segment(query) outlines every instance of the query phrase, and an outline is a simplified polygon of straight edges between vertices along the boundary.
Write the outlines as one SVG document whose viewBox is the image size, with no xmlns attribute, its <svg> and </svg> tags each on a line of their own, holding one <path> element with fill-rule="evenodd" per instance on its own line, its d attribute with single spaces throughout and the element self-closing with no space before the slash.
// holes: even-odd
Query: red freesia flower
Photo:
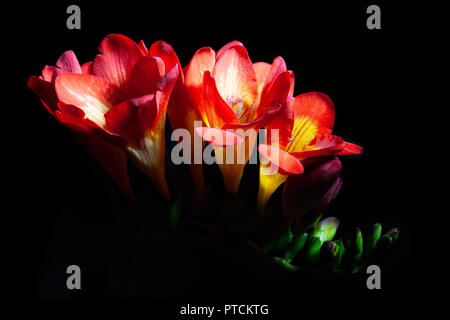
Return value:
<svg viewBox="0 0 450 320">
<path fill-rule="evenodd" d="M 85 72 L 68 72 L 57 74 L 53 82 L 57 108 L 57 114 L 61 114 L 60 120 L 75 128 L 80 128 L 117 146 L 126 151 L 141 170 L 153 181 L 163 197 L 170 198 L 164 172 L 164 131 L 167 105 L 173 87 L 178 77 L 180 68 L 177 57 L 169 45 L 163 42 L 155 42 L 148 51 L 143 42 L 139 44 L 122 35 L 108 35 L 101 43 L 99 47 L 100 54 L 90 63 L 83 65 Z"/>
<path fill-rule="evenodd" d="M 135 198 L 129 182 L 126 159 L 126 155 L 122 150 L 105 140 L 92 133 L 88 128 L 77 121 L 73 121 L 74 116 L 73 111 L 76 116 L 76 110 L 65 106 L 59 102 L 55 90 L 55 80 L 57 76 L 63 73 L 87 73 L 90 68 L 90 63 L 80 65 L 73 51 L 65 51 L 58 60 L 55 66 L 45 66 L 40 76 L 31 76 L 28 81 L 28 86 L 38 95 L 47 111 L 63 124 L 74 130 L 77 138 L 84 147 L 91 153 L 118 185 L 124 193 L 133 206 L 135 202 Z"/>
<path fill-rule="evenodd" d="M 273 119 L 287 102 L 289 96 L 292 96 L 294 81 L 293 73 L 287 70 L 286 65 L 281 57 L 276 58 L 272 65 L 262 62 L 252 63 L 244 46 L 235 40 L 226 45 L 216 53 L 210 48 L 202 48 L 197 51 L 188 65 L 184 68 L 186 93 L 192 106 L 194 107 L 206 126 L 206 128 L 197 129 L 197 133 L 201 134 L 204 140 L 212 142 L 210 138 L 217 135 L 217 130 L 212 132 L 208 128 L 221 130 L 230 129 L 244 129 L 245 143 L 239 144 L 234 147 L 234 163 L 225 163 L 228 149 L 217 143 L 213 143 L 216 157 L 219 161 L 219 166 L 224 178 L 225 190 L 231 193 L 237 192 L 245 164 L 248 160 L 256 138 L 256 131 L 247 129 L 258 129 L 263 127 Z M 237 163 L 237 154 L 244 154 L 244 161 Z M 236 138 L 235 143 L 241 140 Z M 222 132 L 224 138 L 226 133 Z"/>
<path fill-rule="evenodd" d="M 331 134 L 334 122 L 335 114 L 334 106 L 329 97 L 322 93 L 314 92 L 301 94 L 297 96 L 293 104 L 288 104 L 287 107 L 293 109 L 293 119 L 288 116 L 276 119 L 275 125 L 270 123 L 266 126 L 270 130 L 273 126 L 280 127 L 280 123 L 285 123 L 284 128 L 292 127 L 291 131 L 287 130 L 280 130 L 279 140 L 274 141 L 268 140 L 268 145 L 263 144 L 259 146 L 259 151 L 262 156 L 270 161 L 268 164 L 262 164 L 260 167 L 260 184 L 258 198 L 258 205 L 260 209 L 264 207 L 272 194 L 287 178 L 290 174 L 295 174 L 292 170 L 293 163 L 291 158 L 302 160 L 326 156 L 339 155 L 359 154 L 362 153 L 362 148 L 354 144 L 345 141 L 341 138 Z M 263 170 L 269 166 L 269 163 L 278 170 L 270 174 L 266 171 L 263 175 Z"/>
</svg>

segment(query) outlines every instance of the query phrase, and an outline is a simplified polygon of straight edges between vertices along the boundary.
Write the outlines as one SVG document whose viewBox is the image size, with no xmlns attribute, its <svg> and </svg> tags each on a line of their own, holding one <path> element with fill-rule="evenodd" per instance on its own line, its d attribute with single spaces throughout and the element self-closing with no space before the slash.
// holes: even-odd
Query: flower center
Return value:
<svg viewBox="0 0 450 320">
<path fill-rule="evenodd" d="M 247 110 L 247 109 L 248 108 L 244 107 L 243 100 L 237 97 L 226 97 L 225 100 L 226 102 L 237 116 L 239 120 L 246 114 Z"/>
<path fill-rule="evenodd" d="M 314 139 L 317 134 L 318 130 L 317 124 L 313 121 L 307 117 L 302 117 L 295 120 L 294 125 L 292 132 L 292 136 L 289 140 L 289 142 L 286 148 L 287 152 L 299 152 L 304 151 L 310 142 Z"/>
</svg>

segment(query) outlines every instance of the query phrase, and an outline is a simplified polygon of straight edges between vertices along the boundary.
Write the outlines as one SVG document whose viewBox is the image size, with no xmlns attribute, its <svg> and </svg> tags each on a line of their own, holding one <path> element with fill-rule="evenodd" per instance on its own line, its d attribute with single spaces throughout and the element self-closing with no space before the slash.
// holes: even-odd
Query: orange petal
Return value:
<svg viewBox="0 0 450 320">
<path fill-rule="evenodd" d="M 317 92 L 312 92 L 299 95 L 295 98 L 294 113 L 294 125 L 290 142 L 287 146 L 287 152 L 300 152 L 305 151 L 305 149 L 317 135 L 326 134 L 331 134 L 335 116 L 333 103 L 325 94 Z"/>
<path fill-rule="evenodd" d="M 220 95 L 217 89 L 216 85 L 215 80 L 211 75 L 209 71 L 204 72 L 203 86 L 202 99 L 201 101 L 202 107 L 206 116 L 206 120 L 205 122 L 208 126 L 216 128 L 222 128 L 223 125 L 227 123 L 238 123 L 239 121 L 236 115 L 227 103 L 223 99 Z"/>
<path fill-rule="evenodd" d="M 202 98 L 203 85 L 204 73 L 206 71 L 212 72 L 215 62 L 215 52 L 210 48 L 200 48 L 194 55 L 190 62 L 185 68 L 184 72 L 185 76 L 185 84 L 187 89 L 186 91 L 190 98 L 194 106 L 199 114 L 207 125 L 209 125 L 209 123 L 206 112 L 203 107 Z"/>
<path fill-rule="evenodd" d="M 296 120 L 297 119 L 302 117 L 306 117 L 317 124 L 318 129 L 318 133 L 331 133 L 332 128 L 334 123 L 335 115 L 334 105 L 330 98 L 325 94 L 318 92 L 309 92 L 297 96 L 295 99 L 294 115 Z"/>
<path fill-rule="evenodd" d="M 258 103 L 259 103 L 261 96 L 262 91 L 268 74 L 271 68 L 271 64 L 264 62 L 258 62 L 253 64 L 253 67 L 255 71 L 256 80 L 258 85 L 258 100 L 257 98 Z"/>
</svg>

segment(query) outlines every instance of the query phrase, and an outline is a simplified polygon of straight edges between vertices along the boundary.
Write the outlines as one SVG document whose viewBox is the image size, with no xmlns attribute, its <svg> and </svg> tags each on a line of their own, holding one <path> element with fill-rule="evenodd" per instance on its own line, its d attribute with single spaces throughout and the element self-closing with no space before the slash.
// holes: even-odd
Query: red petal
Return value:
<svg viewBox="0 0 450 320">
<path fill-rule="evenodd" d="M 337 154 L 344 149 L 345 142 L 342 138 L 337 136 L 324 134 L 325 135 L 320 135 L 315 138 L 305 149 L 305 151 L 299 152 L 291 152 L 291 154 L 297 158 L 304 159 L 314 157 L 334 155 Z"/>
<path fill-rule="evenodd" d="M 120 100 L 118 88 L 111 83 L 103 79 L 94 76 L 83 74 L 64 73 L 57 77 L 55 83 L 55 90 L 60 101 L 70 105 L 76 106 L 83 110 L 87 117 L 96 123 L 102 128 L 105 124 L 104 115 L 109 109 L 117 104 Z"/>
<path fill-rule="evenodd" d="M 318 134 L 322 133 L 326 133 L 330 134 L 333 127 L 335 116 L 334 104 L 328 96 L 322 93 L 318 92 L 312 92 L 299 95 L 295 98 L 295 106 L 294 113 L 295 119 L 302 117 L 306 117 L 310 119 L 317 124 L 318 128 Z"/>
<path fill-rule="evenodd" d="M 58 109 L 55 113 L 55 117 L 62 123 L 71 129 L 78 132 L 92 132 L 94 127 L 99 127 L 95 123 L 86 118 L 85 117 L 85 113 L 79 108 L 72 105 L 65 104 L 59 101 L 58 105 Z"/>
<path fill-rule="evenodd" d="M 338 155 L 358 155 L 362 154 L 363 150 L 364 149 L 360 146 L 352 143 L 346 142 L 345 141 L 345 146 L 343 150 L 338 153 Z"/>
<path fill-rule="evenodd" d="M 159 112 L 157 116 L 158 120 L 160 117 L 165 123 L 166 114 L 169 101 L 170 97 L 171 97 L 172 91 L 176 83 L 179 76 L 179 68 L 176 64 L 161 80 L 157 85 L 157 90 L 155 94 L 156 96 L 156 104 L 157 102 Z"/>
<path fill-rule="evenodd" d="M 82 109 L 72 105 L 65 104 L 62 102 L 58 102 L 58 110 L 54 113 L 57 120 L 71 129 L 78 132 L 87 132 L 95 135 L 119 147 L 122 147 L 126 145 L 123 138 L 101 128 L 94 122 L 85 117 L 85 114 Z"/>
<path fill-rule="evenodd" d="M 62 72 L 67 73 L 83 73 L 75 53 L 71 50 L 64 52 L 60 57 L 56 63 L 56 65 L 60 68 Z"/>
<path fill-rule="evenodd" d="M 284 148 L 288 143 L 291 136 L 294 122 L 293 100 L 288 98 L 291 86 L 293 82 L 293 73 L 289 71 L 285 71 L 277 76 L 266 93 L 264 98 L 262 98 L 260 105 L 261 111 L 263 115 L 276 106 L 281 106 L 278 112 L 273 116 L 266 117 L 264 127 L 267 124 L 268 133 L 270 138 L 270 130 L 275 129 L 279 131 L 279 145 Z M 269 144 L 273 144 L 275 141 L 268 140 Z"/>
<path fill-rule="evenodd" d="M 261 113 L 267 105 L 275 103 L 284 103 L 289 95 L 289 91 L 294 80 L 294 74 L 290 71 L 286 71 L 279 74 L 271 84 L 269 89 L 265 93 L 264 97 L 261 97 L 261 101 L 258 108 Z"/>
<path fill-rule="evenodd" d="M 49 113 L 53 114 L 57 107 L 58 100 L 54 89 L 51 82 L 43 80 L 35 76 L 29 78 L 27 83 L 29 88 L 40 98 L 42 103 Z"/>
<path fill-rule="evenodd" d="M 207 70 L 204 74 L 203 87 L 202 102 L 202 107 L 205 112 L 207 121 L 206 119 L 205 123 L 209 126 L 215 128 L 222 128 L 224 124 L 229 123 L 235 123 L 239 122 L 239 121 L 236 115 L 226 102 L 222 98 L 219 93 L 216 86 L 215 80 Z"/>
<path fill-rule="evenodd" d="M 143 40 L 141 40 L 138 45 L 142 51 L 143 54 L 146 55 L 148 54 L 148 49 L 147 49 L 145 44 Z"/>
<path fill-rule="evenodd" d="M 267 140 L 270 145 L 278 144 L 281 148 L 285 149 L 288 143 L 291 136 L 294 120 L 294 116 L 293 105 L 294 103 L 293 98 L 288 98 L 286 103 L 283 104 L 278 113 L 269 123 L 267 126 Z M 271 133 L 273 129 L 278 130 L 278 140 L 273 140 Z"/>
<path fill-rule="evenodd" d="M 259 144 L 258 150 L 262 157 L 268 160 L 274 165 L 279 168 L 279 173 L 284 175 L 299 174 L 303 173 L 303 166 L 299 160 L 292 156 L 288 153 L 281 149 L 264 144 Z"/>
<path fill-rule="evenodd" d="M 195 121 L 202 121 L 200 116 L 192 103 L 190 99 L 186 99 L 187 91 L 185 86 L 179 82 L 177 82 L 174 88 L 169 101 L 169 106 L 167 110 L 170 122 L 172 129 L 183 128 L 190 130 L 192 135 L 193 126 Z"/>
<path fill-rule="evenodd" d="M 160 109 L 164 107 L 162 107 L 160 102 L 159 91 L 154 95 L 150 95 L 146 96 L 136 99 L 131 99 L 132 103 L 140 108 L 141 111 L 139 117 L 138 122 L 141 127 L 144 134 L 152 130 L 155 126 L 157 121 L 160 114 Z M 133 125 L 133 123 L 130 124 Z"/>
<path fill-rule="evenodd" d="M 189 89 L 194 88 L 200 88 L 202 84 L 204 72 L 208 71 L 212 72 L 214 68 L 215 62 L 215 53 L 210 47 L 206 47 L 200 49 L 196 51 L 191 60 L 189 64 L 185 67 L 184 71 L 186 79 L 186 85 Z"/>
<path fill-rule="evenodd" d="M 43 80 L 50 82 L 53 82 L 57 75 L 61 74 L 61 70 L 56 67 L 52 66 L 45 66 L 43 70 L 42 71 L 42 76 Z"/>
<path fill-rule="evenodd" d="M 125 153 L 118 148 L 109 143 L 103 139 L 88 133 L 77 133 L 76 135 L 81 144 L 88 150 L 117 184 L 125 195 L 132 206 L 135 206 L 135 197 L 130 185 L 127 167 L 127 158 Z"/>
<path fill-rule="evenodd" d="M 238 145 L 244 142 L 244 138 L 230 131 L 227 131 L 215 128 L 198 127 L 194 129 L 196 133 L 200 136 L 206 141 L 217 147 L 222 147 L 232 145 Z"/>
<path fill-rule="evenodd" d="M 267 92 L 276 78 L 282 73 L 288 70 L 285 63 L 282 57 L 278 57 L 276 58 L 275 58 L 271 66 L 271 67 L 266 76 L 263 88 L 261 92 L 261 101 L 262 103 L 265 98 L 265 96 Z M 262 111 L 258 107 L 258 113 Z"/>
<path fill-rule="evenodd" d="M 173 48 L 167 43 L 163 41 L 158 41 L 153 43 L 148 52 L 148 56 L 153 56 L 161 58 L 164 62 L 166 72 L 172 69 L 177 65 L 178 66 L 180 75 L 182 76 L 181 65 L 177 56 Z"/>
<path fill-rule="evenodd" d="M 105 37 L 99 47 L 100 54 L 95 57 L 92 67 L 92 74 L 111 82 L 119 87 L 125 84 L 129 78 L 134 65 L 139 58 L 143 56 L 142 51 L 136 43 L 127 37 L 119 34 L 113 34 Z"/>
<path fill-rule="evenodd" d="M 153 94 L 156 90 L 157 85 L 165 74 L 165 70 L 164 63 L 162 59 L 157 57 L 143 57 L 137 61 L 130 75 L 129 88 L 129 93 L 131 97 L 140 97 L 149 94 Z"/>
<path fill-rule="evenodd" d="M 259 108 L 263 111 L 268 105 L 276 103 L 284 103 L 289 95 L 290 89 L 294 79 L 293 73 L 290 71 L 285 71 L 277 76 L 264 96 L 261 101 Z"/>
<path fill-rule="evenodd" d="M 174 86 L 177 80 L 180 75 L 179 73 L 179 69 L 178 65 L 175 65 L 170 71 L 166 73 L 166 74 L 159 82 L 156 87 L 161 92 L 168 97 L 169 97 Z"/>
<path fill-rule="evenodd" d="M 87 62 L 82 65 L 81 64 L 82 73 L 87 74 L 92 74 L 92 62 Z"/>
<path fill-rule="evenodd" d="M 127 140 L 129 144 L 136 148 L 141 148 L 142 139 L 144 138 L 146 130 L 150 130 L 153 128 L 158 112 L 158 108 L 154 94 L 135 99 L 130 99 L 114 107 L 105 114 L 106 125 L 109 131 L 121 136 Z"/>
</svg>

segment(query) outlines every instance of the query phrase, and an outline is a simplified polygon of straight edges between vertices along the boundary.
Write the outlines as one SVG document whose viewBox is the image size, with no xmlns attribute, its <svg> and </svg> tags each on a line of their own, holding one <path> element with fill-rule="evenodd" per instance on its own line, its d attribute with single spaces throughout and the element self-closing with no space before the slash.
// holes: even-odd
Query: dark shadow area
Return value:
<svg viewBox="0 0 450 320">
<path fill-rule="evenodd" d="M 160 310 L 173 319 L 182 304 L 270 304 L 271 315 L 301 315 L 306 305 L 317 313 L 338 310 L 351 313 L 357 305 L 375 309 L 391 306 L 401 297 L 412 302 L 419 287 L 417 275 L 421 271 L 415 254 L 421 251 L 417 234 L 420 227 L 417 213 L 408 206 L 417 193 L 411 174 L 412 163 L 405 159 L 408 140 L 404 129 L 410 121 L 408 111 L 411 107 L 403 97 L 408 91 L 402 80 L 410 74 L 407 47 L 408 40 L 395 16 L 397 8 L 383 7 L 383 26 L 381 30 L 366 30 L 366 4 L 302 5 L 295 8 L 293 3 L 257 4 L 252 11 L 230 3 L 223 10 L 212 4 L 197 12 L 187 3 L 176 4 L 148 3 L 144 10 L 142 2 L 100 5 L 81 0 L 82 30 L 68 30 L 65 26 L 67 4 L 34 4 L 18 12 L 24 32 L 15 24 L 13 28 L 21 35 L 10 35 L 14 59 L 15 101 L 9 108 L 2 124 L 7 131 L 6 169 L 13 224 L 1 224 L 9 231 L 7 244 L 12 255 L 5 263 L 11 270 L 12 298 L 37 300 L 146 299 L 153 315 Z M 326 212 L 342 221 L 337 237 L 345 236 L 358 225 L 362 230 L 379 221 L 385 230 L 398 226 L 401 230 L 399 243 L 392 255 L 380 263 L 383 289 L 377 292 L 366 289 L 367 274 L 343 276 L 312 272 L 292 273 L 224 234 L 196 231 L 168 235 L 164 226 L 169 204 L 160 199 L 151 183 L 130 163 L 129 174 L 140 205 L 137 211 L 131 210 L 121 192 L 101 167 L 80 145 L 69 130 L 54 120 L 41 105 L 39 100 L 25 84 L 29 76 L 39 74 L 44 65 L 53 65 L 64 50 L 73 49 L 81 62 L 93 60 L 102 37 L 111 33 L 122 33 L 137 41 L 143 39 L 148 46 L 156 40 L 165 40 L 173 46 L 184 66 L 199 47 L 210 46 L 216 51 L 231 40 L 239 40 L 245 45 L 253 62 L 263 61 L 271 63 L 275 57 L 282 56 L 296 77 L 295 94 L 312 91 L 323 91 L 334 101 L 336 110 L 334 133 L 364 147 L 364 154 L 355 158 L 343 158 L 343 189 Z M 170 149 L 174 145 L 166 128 L 166 178 L 174 195 L 181 198 L 187 210 L 193 210 L 193 185 L 188 168 L 170 163 Z M 240 198 L 256 199 L 258 169 L 247 165 L 240 190 Z M 66 267 L 72 264 L 80 265 L 82 272 L 82 291 L 69 291 L 66 287 Z M 209 185 L 220 194 L 222 179 L 218 166 L 205 166 L 204 173 Z M 48 303 L 35 308 L 60 310 L 68 305 Z M 209 204 L 220 212 L 221 201 L 211 197 Z M 103 307 L 113 313 L 125 312 L 119 305 Z M 129 302 L 136 313 L 145 308 L 142 304 Z M 278 191 L 271 199 L 275 206 L 281 197 Z"/>
</svg>

